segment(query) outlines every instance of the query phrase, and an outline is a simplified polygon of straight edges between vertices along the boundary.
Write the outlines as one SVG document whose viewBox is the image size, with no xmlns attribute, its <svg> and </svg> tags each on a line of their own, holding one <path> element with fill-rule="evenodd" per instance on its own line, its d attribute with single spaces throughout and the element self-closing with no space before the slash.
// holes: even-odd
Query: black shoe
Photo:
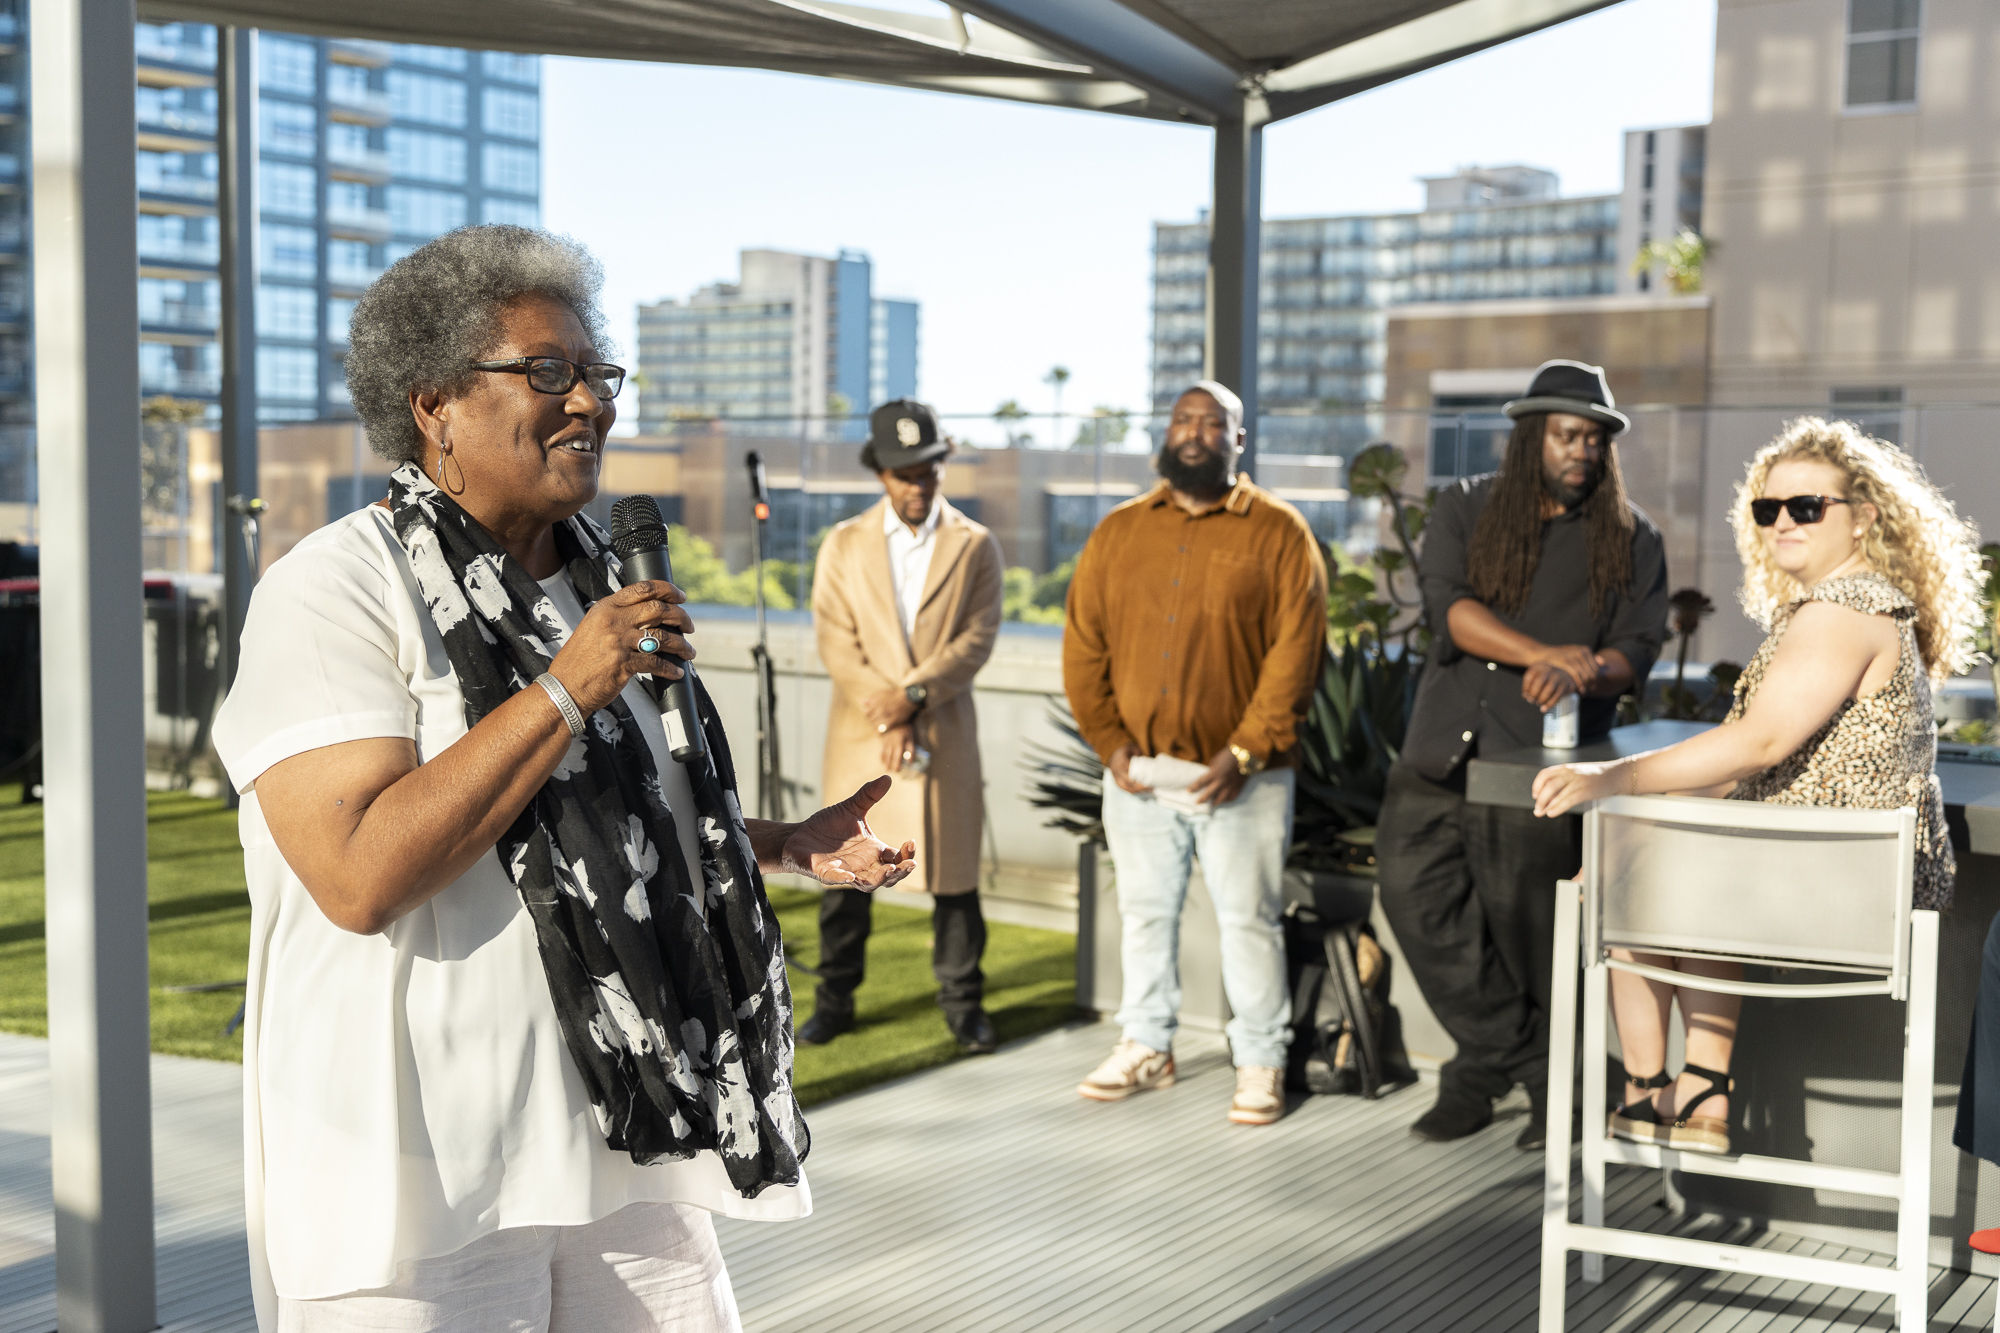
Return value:
<svg viewBox="0 0 2000 1333">
<path fill-rule="evenodd" d="M 852 1029 L 855 1021 L 853 1010 L 817 1009 L 813 1016 L 797 1029 L 797 1041 L 809 1045 L 824 1045 Z"/>
<path fill-rule="evenodd" d="M 1527 1123 L 1516 1140 L 1515 1147 L 1524 1152 L 1544 1151 L 1547 1140 L 1547 1111 L 1546 1092 L 1530 1089 L 1531 1106 Z"/>
<path fill-rule="evenodd" d="M 1486 1127 L 1492 1120 L 1491 1100 L 1455 1090 L 1443 1090 L 1432 1108 L 1410 1126 L 1412 1136 L 1432 1142 L 1448 1142 L 1469 1136 Z"/>
<path fill-rule="evenodd" d="M 961 1051 L 968 1054 L 984 1054 L 993 1052 L 997 1047 L 997 1034 L 989 1017 L 982 1009 L 975 1008 L 961 1013 L 946 1013 L 946 1022 Z"/>
</svg>

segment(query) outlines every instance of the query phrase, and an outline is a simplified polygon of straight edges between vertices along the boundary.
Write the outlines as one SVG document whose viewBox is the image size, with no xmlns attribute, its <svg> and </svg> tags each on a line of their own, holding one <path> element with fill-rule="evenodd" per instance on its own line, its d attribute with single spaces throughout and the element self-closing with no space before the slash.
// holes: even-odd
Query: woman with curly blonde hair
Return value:
<svg viewBox="0 0 2000 1333">
<path fill-rule="evenodd" d="M 1918 909 L 1948 905 L 1955 868 L 1936 777 L 1931 685 L 1969 665 L 1980 608 L 1978 533 L 1904 453 L 1845 422 L 1806 417 L 1794 421 L 1752 460 L 1730 515 L 1746 574 L 1740 600 L 1769 635 L 1738 682 L 1735 703 L 1722 725 L 1674 746 L 1610 763 L 1558 765 L 1535 779 L 1536 814 L 1552 816 L 1612 794 L 1671 792 L 1814 806 L 1914 807 L 1918 815 L 1914 897 Z M 1728 1152 L 1728 1071 L 1740 999 L 1614 972 L 1613 1005 L 1633 1095 L 1610 1118 L 1614 1135 L 1693 1151 Z M 1687 1030 L 1687 1062 L 1677 1082 L 1664 1073 L 1669 1006 L 1677 1001 Z M 1700 977 L 1735 979 L 1740 967 L 1656 955 L 1619 955 Z"/>
</svg>

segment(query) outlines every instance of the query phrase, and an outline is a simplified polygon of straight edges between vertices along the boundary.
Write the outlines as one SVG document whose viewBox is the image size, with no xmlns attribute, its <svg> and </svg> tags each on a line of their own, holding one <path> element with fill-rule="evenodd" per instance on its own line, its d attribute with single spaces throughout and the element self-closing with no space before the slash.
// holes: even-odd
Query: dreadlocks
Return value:
<svg viewBox="0 0 2000 1333">
<path fill-rule="evenodd" d="M 1515 422 L 1504 460 L 1488 502 L 1477 520 L 1466 557 L 1475 596 L 1493 609 L 1514 616 L 1525 610 L 1541 550 L 1544 490 L 1543 446 L 1547 413 L 1520 416 Z M 1587 528 L 1591 614 L 1600 616 L 1610 595 L 1627 590 L 1631 582 L 1631 541 L 1635 525 L 1625 492 L 1614 443 L 1606 439 L 1599 482 L 1581 508 Z"/>
</svg>

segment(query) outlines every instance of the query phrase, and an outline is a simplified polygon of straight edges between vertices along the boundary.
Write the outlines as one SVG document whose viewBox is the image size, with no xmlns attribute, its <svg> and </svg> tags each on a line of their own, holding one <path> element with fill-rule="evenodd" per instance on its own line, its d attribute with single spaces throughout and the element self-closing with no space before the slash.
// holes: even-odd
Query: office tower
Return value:
<svg viewBox="0 0 2000 1333">
<path fill-rule="evenodd" d="M 1261 424 L 1267 446 L 1283 451 L 1288 433 L 1300 436 L 1294 447 L 1307 448 L 1316 426 L 1286 423 L 1282 414 L 1381 402 L 1386 309 L 1403 304 L 1603 294 L 1616 289 L 1619 195 L 1560 198 L 1554 173 L 1512 165 L 1426 179 L 1426 207 L 1422 212 L 1266 221 L 1263 225 L 1259 393 L 1260 412 L 1279 415 Z M 1206 220 L 1187 224 L 1155 224 L 1153 407 L 1160 413 L 1202 373 L 1208 228 Z"/>
<path fill-rule="evenodd" d="M 864 252 L 845 250 L 833 259 L 768 250 L 744 250 L 740 255 L 738 281 L 704 286 L 683 302 L 671 298 L 638 307 L 639 428 L 642 434 L 667 434 L 678 421 L 734 420 L 772 431 L 826 430 L 841 438 L 863 438 L 868 409 L 886 399 L 917 394 L 918 303 L 878 298 L 872 294 L 872 263 Z"/>
<path fill-rule="evenodd" d="M 1652 240 L 1669 241 L 1683 231 L 1702 235 L 1706 125 L 1628 131 L 1625 136 L 1624 177 L 1616 253 L 1623 259 L 1616 274 L 1620 293 L 1655 291 L 1664 281 L 1664 274 L 1656 269 L 1634 273 L 1631 262 Z"/>
</svg>

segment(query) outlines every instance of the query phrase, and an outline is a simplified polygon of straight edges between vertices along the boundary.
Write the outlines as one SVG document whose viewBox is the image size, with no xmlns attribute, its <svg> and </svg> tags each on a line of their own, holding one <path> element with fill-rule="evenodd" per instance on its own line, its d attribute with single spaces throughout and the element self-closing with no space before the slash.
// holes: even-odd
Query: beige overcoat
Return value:
<svg viewBox="0 0 2000 1333">
<path fill-rule="evenodd" d="M 941 516 L 913 636 L 906 642 L 895 602 L 886 533 L 887 499 L 830 530 L 820 549 L 811 597 L 819 654 L 833 684 L 821 789 L 823 802 L 840 801 L 883 772 L 880 735 L 859 707 L 859 700 L 885 689 L 923 684 L 928 701 L 915 720 L 917 740 L 933 755 L 928 776 L 900 775 L 869 817 L 874 833 L 892 845 L 915 839 L 919 866 L 908 887 L 946 895 L 977 890 L 983 826 L 983 780 L 972 691 L 974 677 L 991 655 L 1003 613 L 1003 563 L 999 545 L 988 529 L 959 513 L 940 497 Z"/>
</svg>

